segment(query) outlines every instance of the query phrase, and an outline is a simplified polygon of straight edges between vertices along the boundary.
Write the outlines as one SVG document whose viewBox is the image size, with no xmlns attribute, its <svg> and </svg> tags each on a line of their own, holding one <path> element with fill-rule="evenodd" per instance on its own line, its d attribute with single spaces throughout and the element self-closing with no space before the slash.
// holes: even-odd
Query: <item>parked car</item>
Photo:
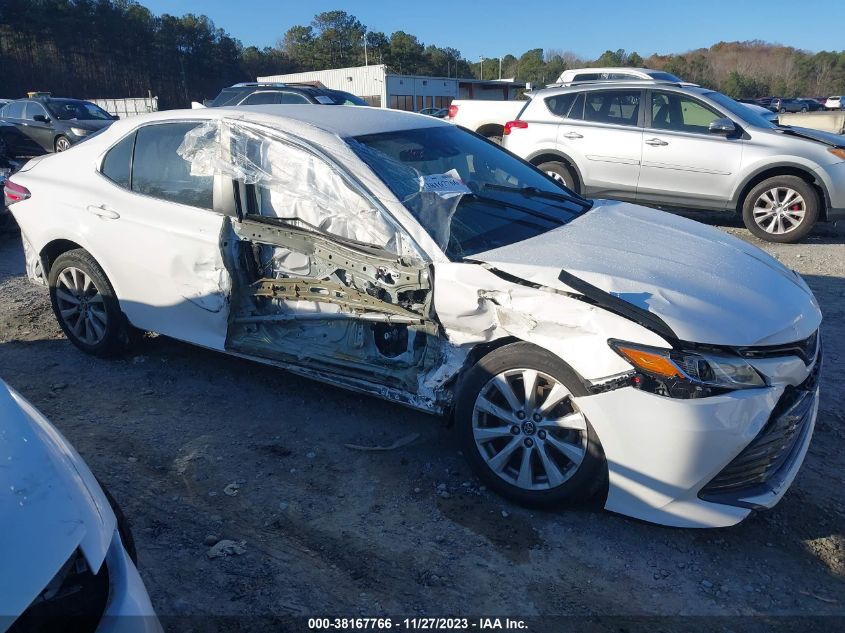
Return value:
<svg viewBox="0 0 845 633">
<path fill-rule="evenodd" d="M 841 96 L 832 96 L 827 99 L 825 104 L 825 108 L 829 110 L 836 110 L 843 109 L 843 102 Z"/>
<path fill-rule="evenodd" d="M 0 112 L 0 119 L 13 129 L 4 134 L 8 156 L 32 156 L 48 153 L 65 151 L 80 141 L 108 126 L 117 119 L 95 104 L 83 100 L 47 97 L 16 100 L 4 106 Z"/>
<path fill-rule="evenodd" d="M 501 144 L 505 125 L 507 121 L 517 117 L 519 113 L 526 105 L 526 100 L 493 101 L 487 100 L 454 100 L 448 108 L 445 120 L 470 130 L 496 143 Z"/>
<path fill-rule="evenodd" d="M 777 126 L 727 96 L 705 88 L 678 84 L 621 82 L 614 85 L 590 85 L 538 91 L 517 119 L 505 126 L 504 147 L 527 160 L 569 188 L 585 195 L 615 198 L 662 207 L 711 210 L 738 210 L 751 233 L 764 240 L 793 243 L 807 235 L 817 221 L 845 218 L 845 144 L 842 136 L 803 128 Z"/>
<path fill-rule="evenodd" d="M 0 514 L 3 518 L 3 537 L 0 541 L 0 630 L 12 633 L 35 631 L 78 631 L 159 633 L 161 629 L 136 566 L 135 545 L 126 519 L 114 500 L 102 487 L 75 450 L 56 428 L 16 391 L 0 380 L 0 431 L 3 465 L 0 469 Z"/>
<path fill-rule="evenodd" d="M 803 99 L 781 98 L 774 98 L 767 107 L 774 112 L 784 113 L 789 112 L 793 113 L 798 112 L 805 112 L 809 110 L 808 104 Z"/>
<path fill-rule="evenodd" d="M 80 350 L 105 357 L 127 349 L 130 328 L 152 331 L 453 419 L 463 454 L 487 485 L 518 502 L 554 506 L 598 494 L 607 509 L 675 527 L 727 526 L 779 501 L 801 465 L 811 437 L 817 409 L 821 312 L 802 278 L 751 244 L 695 221 L 624 203 L 582 198 L 491 142 L 438 119 L 378 108 L 266 107 L 159 112 L 122 121 L 73 151 L 30 162 L 6 184 L 5 193 L 22 233 L 29 275 L 46 283 L 61 330 Z"/>
<path fill-rule="evenodd" d="M 236 84 L 228 88 L 224 88 L 214 99 L 206 103 L 206 107 L 229 107 L 241 105 L 291 104 L 344 105 L 352 105 L 365 106 L 369 105 L 365 100 L 348 92 L 307 84 L 279 83 L 250 83 Z"/>
<path fill-rule="evenodd" d="M 796 100 L 804 106 L 798 111 L 803 112 L 811 112 L 823 110 L 824 108 L 823 104 L 819 103 L 817 100 L 809 98 L 800 98 Z"/>
<path fill-rule="evenodd" d="M 565 70 L 558 78 L 555 84 L 564 86 L 584 82 L 599 81 L 603 82 L 610 81 L 643 80 L 667 81 L 681 83 L 684 81 L 673 74 L 662 71 L 644 68 L 612 67 L 604 67 L 600 68 L 585 68 Z"/>
<path fill-rule="evenodd" d="M 448 108 L 435 108 L 424 108 L 419 111 L 419 114 L 425 114 L 423 115 L 433 116 L 437 118 L 444 118 L 448 112 Z"/>
</svg>

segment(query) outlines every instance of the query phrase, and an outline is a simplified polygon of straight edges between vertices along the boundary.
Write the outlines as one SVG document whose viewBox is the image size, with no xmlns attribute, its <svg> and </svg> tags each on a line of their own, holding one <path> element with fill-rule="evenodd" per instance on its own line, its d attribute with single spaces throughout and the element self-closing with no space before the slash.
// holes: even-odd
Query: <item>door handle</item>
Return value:
<svg viewBox="0 0 845 633">
<path fill-rule="evenodd" d="M 668 145 L 668 142 L 662 140 L 657 138 L 653 138 L 645 141 L 645 143 L 651 146 L 664 146 Z"/>
<path fill-rule="evenodd" d="M 569 132 L 562 135 L 565 136 L 563 137 L 570 139 L 576 139 L 583 138 L 583 135 L 580 134 L 576 132 Z"/>
<path fill-rule="evenodd" d="M 86 208 L 89 212 L 105 219 L 116 219 L 120 218 L 120 214 L 112 209 L 109 208 L 105 205 L 90 205 Z"/>
</svg>

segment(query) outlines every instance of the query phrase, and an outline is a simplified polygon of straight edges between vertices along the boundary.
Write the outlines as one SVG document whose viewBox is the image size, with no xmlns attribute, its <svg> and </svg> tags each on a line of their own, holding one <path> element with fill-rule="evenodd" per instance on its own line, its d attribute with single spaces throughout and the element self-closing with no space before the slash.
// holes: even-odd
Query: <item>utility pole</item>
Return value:
<svg viewBox="0 0 845 633">
<path fill-rule="evenodd" d="M 483 65 L 484 57 L 482 54 L 480 57 L 480 79 L 483 80 Z"/>
<path fill-rule="evenodd" d="M 363 40 L 364 46 L 365 66 L 368 66 L 368 61 L 367 42 L 367 37 L 366 39 L 367 34 L 366 29 L 362 38 Z"/>
<path fill-rule="evenodd" d="M 499 73 L 498 77 L 500 81 L 502 78 L 502 58 L 500 55 L 499 60 Z"/>
</svg>

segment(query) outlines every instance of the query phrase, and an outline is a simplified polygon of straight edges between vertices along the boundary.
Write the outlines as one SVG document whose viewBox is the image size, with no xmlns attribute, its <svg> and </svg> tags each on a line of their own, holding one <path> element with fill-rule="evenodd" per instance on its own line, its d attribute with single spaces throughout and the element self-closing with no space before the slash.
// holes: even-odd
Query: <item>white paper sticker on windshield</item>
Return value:
<svg viewBox="0 0 845 633">
<path fill-rule="evenodd" d="M 444 198 L 448 198 L 473 192 L 464 184 L 455 170 L 451 170 L 443 174 L 436 174 L 420 176 L 420 186 L 422 191 L 431 192 L 435 193 Z"/>
<path fill-rule="evenodd" d="M 325 104 L 330 105 L 334 104 L 335 102 L 331 97 L 324 95 L 319 95 L 315 96 L 316 100 L 321 104 Z"/>
</svg>

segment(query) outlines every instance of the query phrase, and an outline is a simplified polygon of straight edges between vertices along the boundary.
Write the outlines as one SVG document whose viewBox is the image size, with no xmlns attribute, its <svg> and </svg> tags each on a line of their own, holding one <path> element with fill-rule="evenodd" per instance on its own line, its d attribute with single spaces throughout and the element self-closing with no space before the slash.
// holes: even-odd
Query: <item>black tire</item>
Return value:
<svg viewBox="0 0 845 633">
<path fill-rule="evenodd" d="M 538 507 L 558 507 L 589 499 L 602 489 L 606 481 L 607 471 L 603 450 L 593 428 L 584 417 L 586 430 L 578 432 L 587 445 L 582 460 L 561 484 L 541 490 L 533 490 L 513 484 L 496 474 L 483 456 L 475 439 L 473 422 L 476 402 L 494 377 L 510 370 L 532 369 L 552 377 L 576 396 L 587 394 L 586 389 L 572 369 L 552 354 L 528 343 L 518 342 L 498 348 L 483 358 L 467 372 L 461 383 L 454 414 L 456 431 L 461 449 L 475 473 L 493 490 L 520 504 Z M 523 442 L 530 437 L 539 444 L 540 430 L 535 436 L 521 435 Z M 564 398 L 561 406 L 571 406 Z M 519 460 L 517 453 L 513 452 L 513 459 Z M 506 437 L 502 442 L 509 442 L 512 438 Z M 536 429 L 543 428 L 538 422 Z M 521 445 L 516 450 L 524 450 Z"/>
<path fill-rule="evenodd" d="M 540 164 L 537 168 L 565 186 L 568 189 L 576 193 L 580 193 L 577 181 L 570 167 L 563 162 L 553 161 Z"/>
<path fill-rule="evenodd" d="M 817 221 L 820 214 L 821 202 L 817 191 L 811 184 L 799 177 L 785 175 L 773 177 L 763 181 L 753 188 L 746 196 L 743 202 L 742 211 L 743 222 L 750 232 L 762 240 L 780 243 L 795 243 L 808 235 Z M 797 192 L 804 200 L 804 218 L 795 228 L 783 233 L 768 232 L 755 221 L 754 211 L 755 205 L 763 194 L 776 188 L 791 189 Z"/>
<path fill-rule="evenodd" d="M 62 253 L 49 268 L 48 283 L 52 307 L 61 328 L 69 340 L 82 351 L 99 357 L 111 357 L 119 355 L 127 350 L 130 344 L 130 329 L 111 284 L 100 266 L 90 254 L 82 248 Z M 78 278 L 76 271 L 80 271 L 89 278 L 94 290 L 92 295 L 90 287 L 87 292 L 73 293 L 72 297 L 76 302 L 69 301 L 65 290 L 68 279 L 74 280 Z M 83 314 L 63 316 L 62 309 L 66 312 L 79 304 L 84 305 L 85 313 L 89 310 L 97 313 L 88 319 L 89 325 L 93 319 L 100 331 L 85 323 L 79 324 Z M 90 332 L 94 336 L 86 337 Z M 57 284 L 63 287 L 57 289 Z M 64 277 L 60 283 L 60 276 Z"/>
<path fill-rule="evenodd" d="M 783 107 L 779 109 L 779 112 L 782 113 L 786 113 L 786 108 L 783 108 Z"/>
<path fill-rule="evenodd" d="M 63 135 L 59 135 L 54 142 L 54 149 L 56 153 L 60 152 L 65 151 L 71 147 L 72 145 L 70 141 L 67 137 Z"/>
<path fill-rule="evenodd" d="M 808 112 L 808 108 L 805 106 L 806 107 L 802 107 L 801 112 L 804 113 Z"/>
<path fill-rule="evenodd" d="M 130 524 L 118 503 L 110 492 L 98 478 L 97 480 L 116 518 L 118 532 L 125 550 L 133 562 L 137 566 L 138 561 L 136 544 L 132 533 Z"/>
</svg>

